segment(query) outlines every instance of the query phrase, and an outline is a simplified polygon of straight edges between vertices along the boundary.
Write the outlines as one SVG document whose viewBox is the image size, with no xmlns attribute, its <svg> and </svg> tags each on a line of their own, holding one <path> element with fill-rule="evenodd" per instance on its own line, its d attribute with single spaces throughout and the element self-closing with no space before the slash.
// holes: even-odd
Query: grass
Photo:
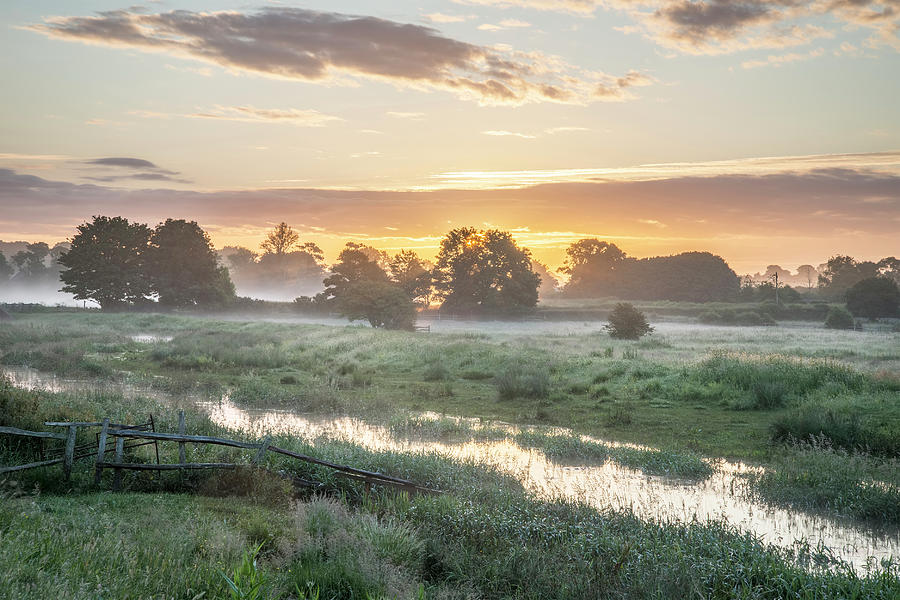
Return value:
<svg viewBox="0 0 900 600">
<path fill-rule="evenodd" d="M 696 454 L 662 450 L 612 446 L 601 442 L 586 440 L 574 434 L 550 434 L 529 430 L 518 433 L 514 438 L 517 444 L 525 448 L 536 448 L 542 450 L 548 459 L 569 463 L 604 463 L 610 460 L 625 467 L 641 471 L 647 474 L 696 479 L 704 479 L 713 474 L 714 468 Z"/>
<path fill-rule="evenodd" d="M 774 469 L 769 469 L 751 479 L 753 489 L 764 500 L 777 504 L 832 512 L 867 521 L 880 526 L 884 524 L 900 525 L 900 463 L 895 459 L 880 459 L 869 454 L 834 448 L 822 437 L 794 445 L 781 459 Z"/>
<path fill-rule="evenodd" d="M 248 407 L 274 407 L 304 412 L 352 414 L 389 425 L 394 433 L 438 439 L 497 439 L 502 433 L 453 418 L 459 416 L 532 425 L 567 426 L 577 434 L 665 449 L 658 454 L 622 453 L 612 459 L 647 472 L 701 477 L 709 464 L 698 457 L 739 459 L 774 467 L 790 452 L 789 440 L 825 436 L 834 447 L 888 458 L 900 456 L 900 405 L 895 401 L 900 363 L 896 334 L 886 331 L 846 332 L 805 325 L 740 329 L 662 324 L 652 336 L 637 343 L 613 340 L 586 327 L 585 333 L 530 333 L 514 324 L 486 328 L 489 333 L 472 332 L 420 334 L 292 323 L 227 321 L 168 315 L 48 314 L 16 315 L 16 321 L 0 325 L 0 362 L 96 380 L 136 382 L 179 397 L 228 394 L 236 403 Z M 81 411 L 93 418 L 126 412 L 115 392 L 98 390 L 62 403 L 29 393 L 13 393 L 15 405 L 0 406 L 0 422 L 10 414 L 36 429 L 45 418 L 64 420 Z M 544 451 L 555 460 L 599 460 L 606 450 L 581 447 L 573 438 L 545 440 Z M 171 335 L 171 342 L 134 343 L 132 334 Z M 431 419 L 409 415 L 426 410 L 453 417 Z"/>
<path fill-rule="evenodd" d="M 272 598 L 535 598 L 815 598 L 896 598 L 900 591 L 900 565 L 889 563 L 859 575 L 815 548 L 778 549 L 718 522 L 675 525 L 638 519 L 628 511 L 599 510 L 576 502 L 543 500 L 527 493 L 515 479 L 494 469 L 437 455 L 368 450 L 348 441 L 306 440 L 279 435 L 274 444 L 329 460 L 410 479 L 449 492 L 445 495 L 408 497 L 376 488 L 371 492 L 323 467 L 278 456 L 267 458 L 270 472 L 319 483 L 315 492 L 286 485 L 282 478 L 247 466 L 234 472 L 126 476 L 124 493 L 99 492 L 93 487 L 91 464 L 78 462 L 71 484 L 62 485 L 54 468 L 23 473 L 16 487 L 0 486 L 0 588 L 11 597 Z M 162 408 L 150 398 L 21 391 L 7 386 L 0 388 L 5 424 L 23 425 L 64 411 L 72 419 L 92 419 L 101 412 L 120 419 Z M 567 437 L 534 435 L 519 441 L 545 444 L 547 453 L 599 452 L 601 446 Z M 203 446 L 190 449 L 192 459 L 250 461 L 251 452 Z M 188 412 L 188 431 L 245 438 L 245 432 L 221 430 L 202 414 Z M 670 457 L 609 447 L 610 456 L 649 466 Z M 23 456 L 29 449 L 3 445 L 6 456 Z M 161 446 L 164 461 L 176 458 L 176 445 Z M 160 413 L 160 429 L 171 430 L 175 425 L 165 419 L 170 410 Z M 134 450 L 134 460 L 149 459 L 149 447 Z M 422 426 L 443 427 L 439 418 Z"/>
</svg>

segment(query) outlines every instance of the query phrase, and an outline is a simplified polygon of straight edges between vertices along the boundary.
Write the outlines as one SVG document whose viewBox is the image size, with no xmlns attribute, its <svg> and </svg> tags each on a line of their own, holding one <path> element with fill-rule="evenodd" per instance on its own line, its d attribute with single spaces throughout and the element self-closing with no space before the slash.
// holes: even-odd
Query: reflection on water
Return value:
<svg viewBox="0 0 900 600">
<path fill-rule="evenodd" d="M 137 334 L 129 336 L 133 342 L 151 344 L 168 342 L 172 340 L 174 336 L 168 335 L 146 334 Z"/>
<path fill-rule="evenodd" d="M 721 519 L 743 530 L 753 532 L 767 542 L 788 547 L 803 539 L 813 546 L 826 545 L 839 557 L 861 568 L 869 557 L 879 558 L 900 557 L 900 532 L 896 529 L 875 531 L 817 515 L 774 508 L 748 499 L 744 474 L 753 468 L 740 463 L 718 462 L 715 474 L 705 481 L 697 482 L 650 476 L 610 462 L 595 466 L 565 466 L 547 460 L 541 451 L 521 448 L 509 440 L 455 442 L 395 438 L 387 428 L 347 417 L 323 418 L 281 410 L 243 409 L 225 398 L 219 401 L 196 401 L 197 407 L 208 412 L 213 421 L 224 426 L 259 433 L 290 433 L 309 438 L 323 437 L 348 440 L 373 450 L 390 450 L 404 452 L 437 452 L 450 457 L 492 465 L 515 476 L 530 490 L 545 497 L 567 497 L 597 506 L 629 509 L 642 518 L 675 522 L 705 521 L 709 519 Z M 17 386 L 62 391 L 98 389 L 93 382 L 65 380 L 29 369 L 3 367 L 3 371 Z M 126 396 L 147 395 L 148 390 L 120 384 L 118 390 Z M 517 430 L 512 426 L 494 424 L 514 435 Z M 163 394 L 151 393 L 154 397 L 163 398 Z"/>
</svg>

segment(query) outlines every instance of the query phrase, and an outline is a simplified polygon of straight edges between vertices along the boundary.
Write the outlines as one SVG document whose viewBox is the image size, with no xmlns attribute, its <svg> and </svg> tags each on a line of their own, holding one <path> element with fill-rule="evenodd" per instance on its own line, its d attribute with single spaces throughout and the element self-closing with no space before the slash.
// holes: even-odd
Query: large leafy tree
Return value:
<svg viewBox="0 0 900 600">
<path fill-rule="evenodd" d="M 412 301 L 427 308 L 430 304 L 432 293 L 432 273 L 427 262 L 423 260 L 414 252 L 410 250 L 403 250 L 391 258 L 389 263 L 391 279 L 398 284 Z"/>
<path fill-rule="evenodd" d="M 59 257 L 59 264 L 64 268 L 59 275 L 63 285 L 61 291 L 73 294 L 77 300 L 94 300 L 104 309 L 118 308 L 144 299 L 151 294 L 151 285 L 145 269 L 146 256 L 151 230 L 144 224 L 132 223 L 121 217 L 95 216 L 92 222 L 77 226 L 78 233 L 71 239 L 71 248 Z"/>
<path fill-rule="evenodd" d="M 39 242 L 27 244 L 25 250 L 20 251 L 13 256 L 12 260 L 17 269 L 17 279 L 21 279 L 22 281 L 35 282 L 45 279 L 50 272 L 46 264 L 46 260 L 51 251 L 49 246 L 45 243 Z"/>
<path fill-rule="evenodd" d="M 846 296 L 848 309 L 854 316 L 875 319 L 885 317 L 894 317 L 900 315 L 900 290 L 894 281 L 886 277 L 874 277 L 860 280 L 848 290 Z"/>
<path fill-rule="evenodd" d="M 538 288 L 542 280 L 533 270 L 529 251 L 518 247 L 509 232 L 494 230 L 481 230 L 467 227 L 452 230 L 442 240 L 434 271 L 434 281 L 436 292 L 443 300 L 442 306 L 452 312 L 514 313 L 533 308 L 538 300 Z"/>
<path fill-rule="evenodd" d="M 851 287 L 864 279 L 877 277 L 879 268 L 878 264 L 868 261 L 857 262 L 853 257 L 842 255 L 835 255 L 828 260 L 823 270 L 819 273 L 818 280 L 819 289 L 827 296 L 835 298 L 842 298 Z"/>
<path fill-rule="evenodd" d="M 366 246 L 350 242 L 339 255 L 338 260 L 331 268 L 332 273 L 324 281 L 326 288 L 319 297 L 326 306 L 331 305 L 341 314 L 351 320 L 365 319 L 374 327 L 383 327 L 393 329 L 412 329 L 415 322 L 415 306 L 408 294 L 400 284 L 391 280 L 383 268 L 376 262 Z"/>
<path fill-rule="evenodd" d="M 5 256 L 1 251 L 0 253 L 0 282 L 3 282 L 9 279 L 12 275 L 14 271 L 12 265 L 10 265 Z"/>
<path fill-rule="evenodd" d="M 587 238 L 574 243 L 566 250 L 566 260 L 560 271 L 569 275 L 570 279 L 566 285 L 566 292 L 572 295 L 612 295 L 610 288 L 615 285 L 617 272 L 626 259 L 626 254 L 614 244 L 599 240 L 595 238 Z"/>
<path fill-rule="evenodd" d="M 160 305 L 171 307 L 202 306 L 221 306 L 234 298 L 234 288 L 226 267 L 218 265 L 217 257 L 207 233 L 194 221 L 167 219 L 164 223 L 160 223 L 151 234 L 148 256 L 148 269 L 154 291 L 158 294 Z"/>
</svg>

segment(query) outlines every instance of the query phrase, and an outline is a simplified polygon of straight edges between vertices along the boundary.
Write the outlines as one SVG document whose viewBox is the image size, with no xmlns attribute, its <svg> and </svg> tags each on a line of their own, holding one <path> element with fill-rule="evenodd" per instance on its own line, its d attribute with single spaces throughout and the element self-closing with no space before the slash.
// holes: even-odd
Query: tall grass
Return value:
<svg viewBox="0 0 900 600">
<path fill-rule="evenodd" d="M 762 499 L 775 503 L 811 509 L 825 510 L 859 519 L 870 520 L 880 525 L 887 524 L 900 525 L 900 463 L 895 459 L 879 459 L 868 454 L 833 448 L 826 439 L 820 437 L 796 444 L 773 468 L 751 478 L 752 488 Z"/>
</svg>

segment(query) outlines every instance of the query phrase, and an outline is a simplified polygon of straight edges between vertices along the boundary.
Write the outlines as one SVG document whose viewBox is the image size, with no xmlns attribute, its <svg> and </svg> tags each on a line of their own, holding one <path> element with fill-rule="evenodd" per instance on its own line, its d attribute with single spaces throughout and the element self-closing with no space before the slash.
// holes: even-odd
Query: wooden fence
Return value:
<svg viewBox="0 0 900 600">
<path fill-rule="evenodd" d="M 256 451 L 251 464 L 255 466 L 262 466 L 267 453 L 271 452 L 332 469 L 345 477 L 365 482 L 367 490 L 373 484 L 394 487 L 412 493 L 441 493 L 440 491 L 421 486 L 404 479 L 334 463 L 275 446 L 268 437 L 258 442 L 249 442 L 208 436 L 188 435 L 185 430 L 185 412 L 179 411 L 178 433 L 156 432 L 152 414 L 148 423 L 133 425 L 113 423 L 107 418 L 100 422 L 45 422 L 46 427 L 66 427 L 66 433 L 41 432 L 28 431 L 10 427 L 0 427 L 0 434 L 4 434 L 38 440 L 41 445 L 41 456 L 43 460 L 43 439 L 59 440 L 65 442 L 60 457 L 20 465 L 0 467 L 0 474 L 63 463 L 64 478 L 70 479 L 73 461 L 95 456 L 94 485 L 101 484 L 103 469 L 114 469 L 113 490 L 121 489 L 121 470 L 157 471 L 207 469 L 234 469 L 239 465 L 235 463 L 197 463 L 187 462 L 186 444 L 218 445 Z M 125 450 L 151 444 L 155 446 L 156 463 L 125 462 Z M 179 444 L 179 463 L 160 464 L 158 442 L 171 442 Z M 84 451 L 95 445 L 90 443 L 75 446 L 78 429 L 86 427 L 101 427 L 96 436 L 96 449 L 89 452 Z M 111 461 L 107 460 L 107 453 L 112 453 L 115 458 Z"/>
</svg>

